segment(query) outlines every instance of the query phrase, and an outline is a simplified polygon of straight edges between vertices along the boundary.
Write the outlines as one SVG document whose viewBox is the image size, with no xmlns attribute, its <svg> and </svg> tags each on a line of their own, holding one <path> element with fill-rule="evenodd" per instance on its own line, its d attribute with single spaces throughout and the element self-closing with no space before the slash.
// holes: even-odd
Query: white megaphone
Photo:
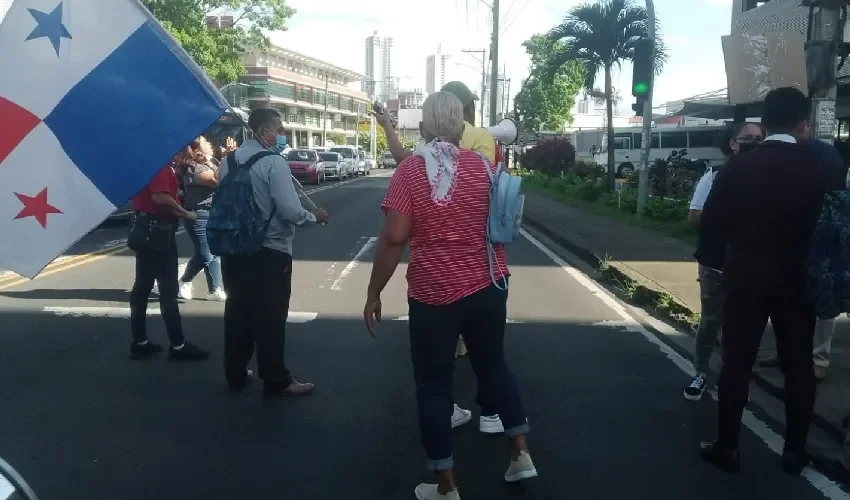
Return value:
<svg viewBox="0 0 850 500">
<path fill-rule="evenodd" d="M 515 121 L 509 118 L 505 118 L 497 124 L 487 129 L 490 134 L 499 142 L 504 145 L 511 145 L 515 143 L 518 138 L 518 128 Z"/>
</svg>

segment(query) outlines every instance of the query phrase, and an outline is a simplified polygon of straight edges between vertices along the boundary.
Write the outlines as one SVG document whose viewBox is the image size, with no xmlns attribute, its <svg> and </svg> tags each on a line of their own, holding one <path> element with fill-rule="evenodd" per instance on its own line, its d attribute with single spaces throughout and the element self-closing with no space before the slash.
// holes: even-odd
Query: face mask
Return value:
<svg viewBox="0 0 850 500">
<path fill-rule="evenodd" d="M 276 147 L 283 149 L 287 146 L 287 137 L 284 135 L 277 135 L 276 138 Z"/>
<path fill-rule="evenodd" d="M 738 144 L 739 149 L 739 153 L 743 153 L 751 151 L 755 149 L 759 146 L 759 143 L 753 142 L 744 142 Z"/>
</svg>

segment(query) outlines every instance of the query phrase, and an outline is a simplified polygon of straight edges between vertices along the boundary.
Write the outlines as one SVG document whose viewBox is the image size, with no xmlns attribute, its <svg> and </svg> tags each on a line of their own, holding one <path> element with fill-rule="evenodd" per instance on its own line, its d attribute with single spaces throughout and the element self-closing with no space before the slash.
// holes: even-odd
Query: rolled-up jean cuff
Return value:
<svg viewBox="0 0 850 500">
<path fill-rule="evenodd" d="M 428 465 L 428 469 L 436 472 L 453 469 L 454 463 L 452 455 L 447 458 L 436 460 L 428 460 L 427 465 Z"/>
<path fill-rule="evenodd" d="M 511 438 L 521 435 L 528 434 L 530 431 L 530 427 L 528 423 L 527 423 L 507 429 L 506 429 L 504 433 L 506 437 Z"/>
</svg>

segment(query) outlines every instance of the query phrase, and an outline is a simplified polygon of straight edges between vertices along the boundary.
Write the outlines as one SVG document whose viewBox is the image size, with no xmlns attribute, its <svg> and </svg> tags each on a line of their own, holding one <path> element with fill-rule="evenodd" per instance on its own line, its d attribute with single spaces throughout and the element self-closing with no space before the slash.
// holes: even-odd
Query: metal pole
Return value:
<svg viewBox="0 0 850 500">
<path fill-rule="evenodd" d="M 376 166 L 378 160 L 376 154 L 376 134 L 377 130 L 375 117 L 373 113 L 370 117 L 371 118 L 370 127 L 370 133 L 371 137 L 370 144 L 370 151 L 372 158 L 376 163 Z"/>
<path fill-rule="evenodd" d="M 496 125 L 497 103 L 497 94 L 499 74 L 498 68 L 499 46 L 499 0 L 493 0 L 492 5 L 493 27 L 491 47 L 491 67 L 490 96 L 490 126 Z"/>
<path fill-rule="evenodd" d="M 842 31 L 837 31 L 840 21 L 841 11 L 840 6 L 842 2 L 832 1 L 823 6 L 816 8 L 816 14 L 811 31 L 811 39 L 807 43 L 807 52 L 814 51 L 816 46 L 832 45 L 828 54 L 821 59 L 824 64 L 831 64 L 832 68 L 828 69 L 830 77 L 829 81 L 808 81 L 812 99 L 812 126 L 811 137 L 833 144 L 836 135 L 835 112 L 837 93 L 837 84 L 838 44 L 842 41 L 843 35 Z"/>
<path fill-rule="evenodd" d="M 655 61 L 655 46 L 656 42 L 655 23 L 656 25 L 654 4 L 653 0 L 646 0 L 648 31 L 649 38 L 652 42 L 651 58 L 652 64 L 652 70 L 649 77 L 649 90 L 644 103 L 641 162 L 638 174 L 638 184 L 637 217 L 642 218 L 648 197 L 649 183 L 649 161 L 651 145 L 652 105 L 654 91 Z"/>
<path fill-rule="evenodd" d="M 322 138 L 322 147 L 325 147 L 327 144 L 327 140 L 326 133 L 328 114 L 327 116 L 328 106 L 329 75 L 325 73 L 326 86 L 325 84 L 324 107 L 323 125 Z"/>
</svg>

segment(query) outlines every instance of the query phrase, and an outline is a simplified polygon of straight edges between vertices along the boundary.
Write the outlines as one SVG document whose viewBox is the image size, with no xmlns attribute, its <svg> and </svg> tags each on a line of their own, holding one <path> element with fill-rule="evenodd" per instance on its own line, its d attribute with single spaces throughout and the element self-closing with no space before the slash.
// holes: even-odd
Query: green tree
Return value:
<svg viewBox="0 0 850 500">
<path fill-rule="evenodd" d="M 377 132 L 376 137 L 376 156 L 379 157 L 389 150 L 386 134 L 382 127 L 378 126 L 376 128 Z M 368 152 L 371 146 L 371 137 L 369 132 L 361 131 L 359 133 L 358 144 L 362 146 Z"/>
<path fill-rule="evenodd" d="M 237 81 L 244 71 L 241 55 L 252 46 L 264 50 L 270 46 L 270 41 L 263 31 L 286 31 L 286 23 L 295 12 L 284 0 L 142 0 L 142 2 L 205 71 L 218 86 Z M 207 28 L 206 19 L 207 15 L 233 16 L 234 23 L 232 27 L 220 29 Z"/>
<path fill-rule="evenodd" d="M 554 79 L 560 69 L 574 61 L 580 61 L 584 67 L 585 87 L 588 91 L 594 91 L 597 74 L 604 72 L 604 94 L 607 110 L 608 180 L 609 187 L 613 189 L 616 175 L 613 145 L 614 141 L 613 113 L 614 95 L 612 80 L 612 70 L 626 60 L 633 60 L 635 46 L 640 40 L 648 38 L 648 18 L 646 10 L 630 0 L 601 0 L 595 3 L 586 3 L 572 9 L 561 24 L 555 27 L 549 34 L 550 39 L 564 42 L 562 50 L 553 56 L 547 75 L 548 80 Z M 655 70 L 658 74 L 668 56 L 656 25 L 656 50 Z"/>
<path fill-rule="evenodd" d="M 531 60 L 530 74 L 515 98 L 515 114 L 520 117 L 521 128 L 530 131 L 538 131 L 542 129 L 559 132 L 563 131 L 565 124 L 572 122 L 571 108 L 584 83 L 583 65 L 578 61 L 571 61 L 560 66 L 551 78 L 547 73 L 552 64 L 552 57 L 564 51 L 564 42 L 539 34 L 522 43 Z"/>
</svg>

